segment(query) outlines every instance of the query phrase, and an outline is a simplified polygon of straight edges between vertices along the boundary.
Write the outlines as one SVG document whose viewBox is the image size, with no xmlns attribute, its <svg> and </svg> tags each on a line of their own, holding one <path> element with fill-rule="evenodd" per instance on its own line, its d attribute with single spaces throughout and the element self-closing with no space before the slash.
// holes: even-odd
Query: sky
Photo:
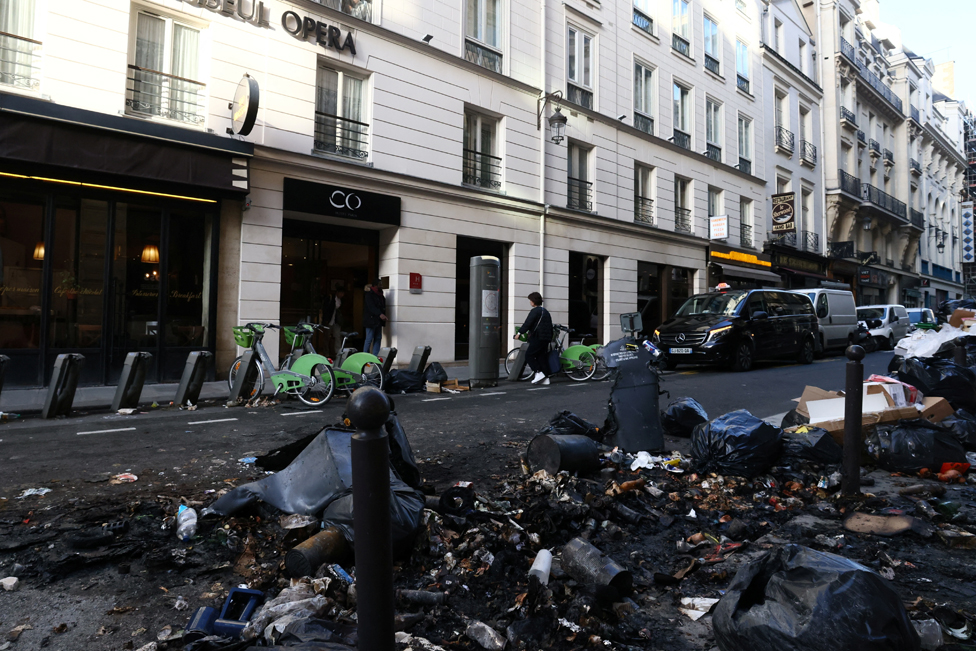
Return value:
<svg viewBox="0 0 976 651">
<path fill-rule="evenodd" d="M 884 23 L 896 26 L 901 30 L 904 45 L 918 55 L 933 60 L 936 64 L 948 61 L 955 61 L 955 99 L 963 100 L 971 109 L 976 107 L 976 60 L 970 48 L 976 29 L 976 0 L 880 0 L 880 19 Z"/>
</svg>

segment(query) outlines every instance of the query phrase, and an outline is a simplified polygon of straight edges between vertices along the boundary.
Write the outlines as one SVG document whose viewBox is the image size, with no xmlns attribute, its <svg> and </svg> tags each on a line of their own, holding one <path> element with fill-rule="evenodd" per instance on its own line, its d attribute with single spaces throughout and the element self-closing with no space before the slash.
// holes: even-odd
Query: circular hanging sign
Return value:
<svg viewBox="0 0 976 651">
<path fill-rule="evenodd" d="M 235 92 L 234 100 L 231 105 L 232 111 L 232 129 L 235 134 L 244 136 L 249 135 L 253 128 L 256 118 L 259 105 L 259 97 L 260 93 L 257 81 L 245 73 Z"/>
</svg>

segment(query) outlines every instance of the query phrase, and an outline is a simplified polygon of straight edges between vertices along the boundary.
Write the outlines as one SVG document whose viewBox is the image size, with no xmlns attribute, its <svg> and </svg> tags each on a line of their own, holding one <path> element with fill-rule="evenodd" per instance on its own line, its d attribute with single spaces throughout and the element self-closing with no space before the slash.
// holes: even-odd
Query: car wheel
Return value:
<svg viewBox="0 0 976 651">
<path fill-rule="evenodd" d="M 811 364 L 814 360 L 814 347 L 812 341 L 809 339 L 805 339 L 802 343 L 797 359 L 800 364 Z"/>
<path fill-rule="evenodd" d="M 896 344 L 895 338 L 893 332 L 890 332 L 888 336 L 887 343 L 887 349 L 892 350 L 895 348 Z"/>
<path fill-rule="evenodd" d="M 736 346 L 733 353 L 733 358 L 731 366 L 732 370 L 738 372 L 750 371 L 753 366 L 753 352 L 751 344 L 746 340 L 742 340 Z"/>
</svg>

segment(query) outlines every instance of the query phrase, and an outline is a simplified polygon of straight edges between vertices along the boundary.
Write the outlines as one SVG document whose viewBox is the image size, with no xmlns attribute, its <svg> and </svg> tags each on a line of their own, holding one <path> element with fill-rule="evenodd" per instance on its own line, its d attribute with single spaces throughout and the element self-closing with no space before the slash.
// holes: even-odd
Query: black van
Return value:
<svg viewBox="0 0 976 651">
<path fill-rule="evenodd" d="M 805 364 L 813 363 L 818 322 L 812 303 L 806 296 L 785 291 L 760 289 L 719 292 L 696 295 L 688 299 L 675 314 L 653 333 L 652 341 L 660 347 L 666 356 L 668 368 L 673 368 L 679 364 L 727 364 L 732 370 L 745 371 L 751 369 L 756 359 L 791 358 Z"/>
</svg>

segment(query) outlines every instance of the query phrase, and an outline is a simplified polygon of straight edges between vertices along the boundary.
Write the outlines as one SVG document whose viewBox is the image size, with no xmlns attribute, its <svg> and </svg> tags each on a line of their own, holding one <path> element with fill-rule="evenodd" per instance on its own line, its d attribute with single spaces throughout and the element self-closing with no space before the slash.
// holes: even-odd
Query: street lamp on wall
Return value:
<svg viewBox="0 0 976 651">
<path fill-rule="evenodd" d="M 938 251 L 939 255 L 943 253 L 945 249 L 945 242 L 944 238 L 940 239 L 936 247 Z"/>
<path fill-rule="evenodd" d="M 560 108 L 557 104 L 554 108 L 552 115 L 547 118 L 551 135 L 550 140 L 555 144 L 559 144 L 564 139 L 565 131 L 568 120 L 561 112 Z M 538 109 L 537 116 L 537 129 L 541 130 L 542 117 L 546 108 L 550 101 L 557 101 L 562 99 L 562 91 L 554 91 L 539 98 L 537 102 Z"/>
</svg>

